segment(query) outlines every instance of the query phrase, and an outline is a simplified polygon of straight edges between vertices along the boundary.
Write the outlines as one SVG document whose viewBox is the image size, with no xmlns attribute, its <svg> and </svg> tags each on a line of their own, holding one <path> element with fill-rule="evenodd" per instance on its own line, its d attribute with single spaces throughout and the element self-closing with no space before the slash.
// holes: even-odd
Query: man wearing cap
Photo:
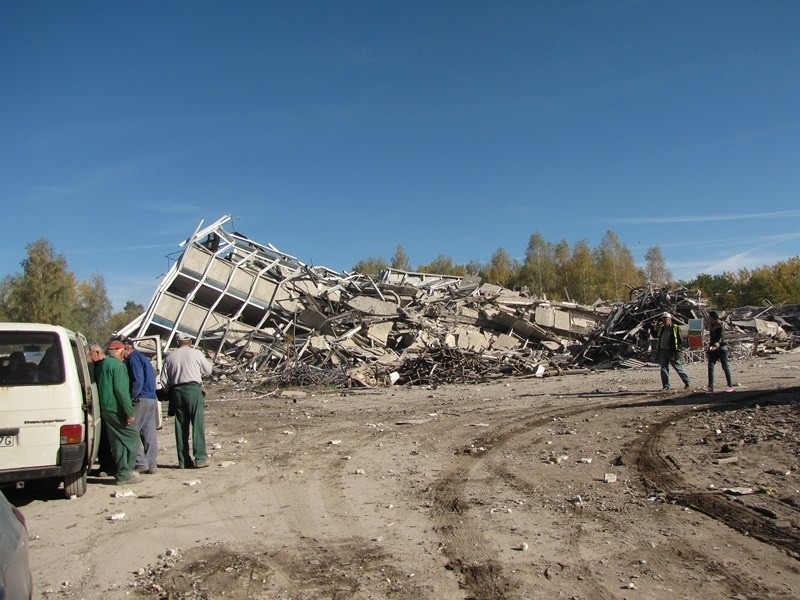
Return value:
<svg viewBox="0 0 800 600">
<path fill-rule="evenodd" d="M 123 354 L 130 378 L 131 388 L 131 396 L 135 411 L 135 427 L 139 434 L 141 442 L 137 452 L 136 469 L 139 473 L 155 474 L 157 470 L 158 443 L 157 436 L 157 410 L 160 410 L 156 394 L 156 376 L 155 371 L 150 360 L 134 347 L 133 342 L 129 337 L 122 340 L 125 346 Z"/>
<path fill-rule="evenodd" d="M 689 377 L 684 370 L 682 365 L 680 352 L 683 347 L 683 343 L 679 328 L 676 324 L 673 324 L 673 319 L 671 313 L 665 312 L 662 317 L 663 322 L 656 332 L 662 389 L 665 390 L 670 390 L 669 375 L 669 370 L 670 364 L 674 368 L 686 388 L 690 388 L 690 381 Z"/>
<path fill-rule="evenodd" d="M 205 437 L 204 416 L 205 397 L 202 388 L 202 377 L 212 375 L 212 364 L 201 351 L 192 347 L 192 338 L 179 333 L 176 337 L 179 346 L 166 356 L 164 366 L 165 381 L 175 413 L 175 434 L 179 468 L 201 468 L 209 466 Z M 191 432 L 191 449 L 189 442 Z"/>
<path fill-rule="evenodd" d="M 139 435 L 134 427 L 135 414 L 130 395 L 130 382 L 127 369 L 123 361 L 124 344 L 118 340 L 112 340 L 108 345 L 107 352 L 108 356 L 99 365 L 98 388 L 102 419 L 107 431 L 112 452 L 116 465 L 115 477 L 117 485 L 125 485 L 141 482 L 141 477 L 135 471 L 136 456 L 139 444 Z"/>
</svg>

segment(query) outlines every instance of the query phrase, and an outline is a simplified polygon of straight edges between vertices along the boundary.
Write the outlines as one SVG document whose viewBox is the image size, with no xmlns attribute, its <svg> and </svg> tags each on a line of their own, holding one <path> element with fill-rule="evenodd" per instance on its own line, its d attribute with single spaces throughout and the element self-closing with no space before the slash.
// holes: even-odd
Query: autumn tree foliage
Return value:
<svg viewBox="0 0 800 600">
<path fill-rule="evenodd" d="M 109 327 L 112 311 L 103 276 L 99 274 L 94 275 L 87 281 L 78 281 L 74 274 L 68 270 L 67 261 L 63 254 L 57 253 L 47 239 L 41 238 L 26 246 L 27 256 L 21 262 L 22 272 L 5 276 L 0 283 L 0 319 L 13 322 L 32 322 L 58 325 L 82 332 L 91 341 L 103 342 L 114 332 Z"/>
</svg>

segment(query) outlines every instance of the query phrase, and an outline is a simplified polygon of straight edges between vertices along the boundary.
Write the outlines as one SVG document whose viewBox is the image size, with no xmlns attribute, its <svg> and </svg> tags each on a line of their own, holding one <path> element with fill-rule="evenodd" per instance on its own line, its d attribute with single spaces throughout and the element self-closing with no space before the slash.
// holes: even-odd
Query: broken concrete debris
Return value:
<svg viewBox="0 0 800 600">
<path fill-rule="evenodd" d="M 226 375 L 277 387 L 300 386 L 367 387 L 397 384 L 428 385 L 462 382 L 479 382 L 506 376 L 549 376 L 617 366 L 638 366 L 650 361 L 649 338 L 652 320 L 666 310 L 673 313 L 680 324 L 705 316 L 705 304 L 697 291 L 648 288 L 633 290 L 631 303 L 611 304 L 599 301 L 591 306 L 554 302 L 480 281 L 477 277 L 428 274 L 386 269 L 376 279 L 360 273 L 340 273 L 326 267 L 310 266 L 268 244 L 260 243 L 225 227 L 232 217 L 224 216 L 204 228 L 202 222 L 188 239 L 180 244 L 183 250 L 162 279 L 144 313 L 117 333 L 134 337 L 159 336 L 167 349 L 178 332 L 192 336 Z M 783 331 L 789 320 L 770 321 L 753 317 L 762 344 Z M 733 323 L 739 331 L 748 328 L 745 314 Z"/>
</svg>

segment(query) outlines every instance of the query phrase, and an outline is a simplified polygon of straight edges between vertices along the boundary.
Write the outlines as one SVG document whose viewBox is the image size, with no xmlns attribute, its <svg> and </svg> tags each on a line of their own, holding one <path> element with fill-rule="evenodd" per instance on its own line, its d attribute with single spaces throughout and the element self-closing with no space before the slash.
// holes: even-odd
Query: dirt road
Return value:
<svg viewBox="0 0 800 600">
<path fill-rule="evenodd" d="M 200 470 L 177 470 L 171 418 L 160 433 L 160 472 L 129 488 L 115 487 L 110 479 L 93 478 L 87 496 L 69 501 L 39 489 L 10 494 L 28 519 L 37 598 L 95 598 L 374 599 L 671 598 L 800 598 L 800 354 L 794 353 L 732 364 L 739 387 L 734 393 L 661 392 L 657 369 L 610 371 L 545 379 L 508 379 L 481 386 L 452 386 L 436 389 L 388 389 L 279 396 L 222 385 L 209 390 L 207 420 L 213 467 Z M 705 384 L 705 364 L 687 368 L 697 388 Z M 135 496 L 115 497 L 129 489 Z"/>
</svg>

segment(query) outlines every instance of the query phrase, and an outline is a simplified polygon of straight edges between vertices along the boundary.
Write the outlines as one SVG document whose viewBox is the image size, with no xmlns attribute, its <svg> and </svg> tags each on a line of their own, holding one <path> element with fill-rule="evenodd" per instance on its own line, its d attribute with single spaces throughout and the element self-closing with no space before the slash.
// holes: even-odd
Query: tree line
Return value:
<svg viewBox="0 0 800 600">
<path fill-rule="evenodd" d="M 629 249 L 610 229 L 597 247 L 592 248 L 585 239 L 571 245 L 563 240 L 553 244 L 537 231 L 530 236 L 523 261 L 513 260 L 505 249 L 499 248 L 486 263 L 474 262 L 458 265 L 448 256 L 440 255 L 430 263 L 412 268 L 407 253 L 400 243 L 389 262 L 378 256 L 359 261 L 352 269 L 357 272 L 374 275 L 387 268 L 410 271 L 451 275 L 477 275 L 484 281 L 512 289 L 525 290 L 538 297 L 558 301 L 570 301 L 588 305 L 599 299 L 609 301 L 628 301 L 631 290 L 650 284 L 658 287 L 699 289 L 710 305 L 723 310 L 740 306 L 774 304 L 800 304 L 800 256 L 752 270 L 742 269 L 717 275 L 700 274 L 688 281 L 674 279 L 659 246 L 647 248 L 644 267 L 637 266 Z"/>
<path fill-rule="evenodd" d="M 22 272 L 4 276 L 0 283 L 0 321 L 45 323 L 62 326 L 84 333 L 89 341 L 103 342 L 142 312 L 145 307 L 132 301 L 127 302 L 123 310 L 115 313 L 108 295 L 104 279 L 101 274 L 95 274 L 87 281 L 81 281 L 69 270 L 65 255 L 56 253 L 49 241 L 42 237 L 27 246 L 27 257 L 21 261 Z"/>
<path fill-rule="evenodd" d="M 774 304 L 800 304 L 800 256 L 752 270 L 742 269 L 717 275 L 700 274 L 690 281 L 674 281 L 659 246 L 652 246 L 646 251 L 644 267 L 637 266 L 629 249 L 613 231 L 608 231 L 597 247 L 593 249 L 585 239 L 571 245 L 564 240 L 553 244 L 537 231 L 531 235 L 523 261 L 513 260 L 506 250 L 499 248 L 486 263 L 473 262 L 458 264 L 442 253 L 429 263 L 411 267 L 410 258 L 399 243 L 390 262 L 375 256 L 358 262 L 352 270 L 374 277 L 387 268 L 426 273 L 463 276 L 476 275 L 483 281 L 511 289 L 526 290 L 537 297 L 589 305 L 599 299 L 607 301 L 628 301 L 632 290 L 650 283 L 658 287 L 681 287 L 699 290 L 712 306 L 723 310 L 740 306 Z M 55 251 L 47 239 L 41 238 L 27 245 L 27 257 L 21 261 L 22 273 L 6 274 L 0 282 L 0 321 L 38 322 L 64 326 L 84 333 L 90 341 L 104 341 L 143 312 L 144 306 L 129 300 L 121 311 L 114 313 L 102 274 L 95 274 L 87 281 L 80 281 L 69 271 L 66 258 Z"/>
</svg>

